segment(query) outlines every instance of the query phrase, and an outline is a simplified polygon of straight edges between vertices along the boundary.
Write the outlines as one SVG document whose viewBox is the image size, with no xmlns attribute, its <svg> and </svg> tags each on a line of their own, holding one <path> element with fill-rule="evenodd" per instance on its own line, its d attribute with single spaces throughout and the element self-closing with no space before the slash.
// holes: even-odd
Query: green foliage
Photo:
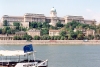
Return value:
<svg viewBox="0 0 100 67">
<path fill-rule="evenodd" d="M 49 30 L 50 29 L 54 29 L 56 30 L 59 29 L 55 26 L 54 28 L 54 26 L 50 26 Z"/>
<path fill-rule="evenodd" d="M 78 34 L 73 32 L 73 33 L 70 34 L 69 38 L 70 40 L 75 39 L 73 40 L 77 39 Z"/>
<path fill-rule="evenodd" d="M 15 31 L 20 31 L 20 27 L 18 26 L 17 25 L 15 29 L 17 30 Z"/>
<path fill-rule="evenodd" d="M 45 22 L 41 23 L 42 22 L 29 22 L 29 27 L 32 28 L 40 28 L 38 29 L 45 28 L 49 28 L 50 27 L 49 23 Z"/>
<path fill-rule="evenodd" d="M 41 35 L 48 35 L 49 33 L 49 29 L 41 29 Z"/>
<path fill-rule="evenodd" d="M 56 27 L 63 27 L 63 23 L 62 25 L 61 22 L 57 22 L 59 23 L 56 23 Z"/>
<path fill-rule="evenodd" d="M 40 40 L 40 36 L 34 36 L 34 38 L 32 39 L 36 40 Z"/>
<path fill-rule="evenodd" d="M 19 27 L 20 26 L 20 22 L 13 22 L 13 25 Z"/>
<path fill-rule="evenodd" d="M 26 35 L 23 36 L 25 40 L 32 40 L 32 36 L 26 34 Z"/>
<path fill-rule="evenodd" d="M 54 36 L 54 40 L 57 40 L 57 36 Z"/>
<path fill-rule="evenodd" d="M 68 23 L 65 25 L 65 26 L 67 30 L 69 29 L 74 30 L 76 28 L 77 29 L 81 29 L 79 30 L 84 29 L 89 29 L 87 28 L 91 29 L 95 29 L 95 26 L 94 26 L 87 24 L 83 24 L 79 22 L 73 21 Z"/>
<path fill-rule="evenodd" d="M 40 22 L 37 23 L 38 28 L 42 28 L 42 23 Z"/>
<path fill-rule="evenodd" d="M 6 26 L 7 27 L 5 27 L 2 29 L 0 29 L 2 35 L 3 34 L 15 34 L 15 30 L 11 28 Z"/>
<path fill-rule="evenodd" d="M 2 34 L 2 29 L 0 29 L 0 34 Z"/>
<path fill-rule="evenodd" d="M 27 28 L 23 28 L 22 26 L 22 31 L 27 31 Z"/>
<path fill-rule="evenodd" d="M 96 26 L 95 25 L 83 24 L 79 22 L 74 21 L 67 23 L 65 26 L 67 30 L 67 33 L 71 35 L 68 35 L 68 39 L 71 40 L 69 39 L 74 39 L 75 40 L 76 39 L 81 40 L 85 38 L 83 34 L 83 30 L 88 30 L 89 29 L 96 30 Z M 93 36 L 89 37 L 91 36 L 88 36 L 88 39 L 94 39 L 94 37 Z M 72 30 L 76 29 L 78 31 L 75 32 Z"/>
<path fill-rule="evenodd" d="M 83 40 L 84 39 L 84 35 L 82 34 L 78 34 L 77 39 L 79 40 Z"/>
<path fill-rule="evenodd" d="M 83 24 L 79 22 L 73 21 L 71 22 L 70 22 L 65 25 L 61 24 L 61 22 L 56 23 L 56 26 L 52 26 L 48 24 L 50 23 L 46 22 L 29 22 L 29 29 L 31 28 L 32 30 L 32 28 L 39 29 L 41 32 L 41 36 L 36 36 L 32 39 L 37 40 L 68 40 L 66 39 L 70 40 L 74 40 L 78 39 L 76 40 L 90 39 L 90 40 L 94 39 L 98 39 L 99 41 L 100 37 L 99 35 L 100 33 L 100 25 L 97 26 L 93 24 L 92 25 L 84 24 Z M 27 31 L 28 29 L 20 26 L 20 22 L 14 22 L 13 25 L 17 27 L 15 29 L 8 27 L 8 23 L 6 19 L 4 22 L 3 20 L 3 25 L 6 26 L 2 29 L 0 29 L 0 34 L 15 34 L 16 31 Z M 51 36 L 50 38 L 49 33 L 49 29 L 55 29 L 56 30 L 61 29 L 60 36 Z M 89 29 L 97 31 L 96 32 L 96 36 L 90 35 L 88 36 L 84 36 L 83 30 L 89 30 Z M 21 37 L 17 36 L 15 36 L 14 39 L 19 40 L 30 40 L 33 38 L 29 35 L 25 35 Z M 76 31 L 73 30 L 76 29 Z"/>
<path fill-rule="evenodd" d="M 4 28 L 6 31 L 10 29 L 10 27 L 6 27 L 8 26 L 4 27 Z"/>
<path fill-rule="evenodd" d="M 59 40 L 61 39 L 61 36 L 56 36 L 58 41 Z"/>
<path fill-rule="evenodd" d="M 42 26 L 42 28 L 49 28 L 50 27 L 49 23 L 45 22 L 44 22 Z"/>
<path fill-rule="evenodd" d="M 60 40 L 64 40 L 66 38 L 63 36 L 62 35 Z"/>
<path fill-rule="evenodd" d="M 94 38 L 94 36 L 90 35 L 88 35 L 88 39 L 91 40 L 95 39 Z"/>
<path fill-rule="evenodd" d="M 7 30 L 7 34 L 11 34 L 11 30 L 9 30 L 11 29 Z"/>
<path fill-rule="evenodd" d="M 65 26 L 67 29 L 71 29 L 74 30 L 74 28 L 77 28 L 75 27 L 81 24 L 75 21 L 72 22 L 70 22 L 65 25 Z"/>
<path fill-rule="evenodd" d="M 66 36 L 66 31 L 61 31 L 60 34 L 60 36 Z"/>
<path fill-rule="evenodd" d="M 6 30 L 4 29 L 2 29 L 2 34 L 6 34 Z"/>
<path fill-rule="evenodd" d="M 27 28 L 22 27 L 20 26 L 16 26 L 16 29 L 14 30 L 19 31 L 27 31 Z"/>
<path fill-rule="evenodd" d="M 41 40 L 50 40 L 51 39 L 50 36 L 46 35 L 42 36 L 41 35 Z"/>
<path fill-rule="evenodd" d="M 31 24 L 32 28 L 37 28 L 38 27 L 37 22 L 32 22 Z"/>
<path fill-rule="evenodd" d="M 8 26 L 8 24 L 7 20 L 4 20 L 3 22 L 3 26 Z"/>
<path fill-rule="evenodd" d="M 22 27 L 21 25 L 20 27 L 16 27 L 16 31 L 27 31 L 27 28 Z"/>
<path fill-rule="evenodd" d="M 52 35 L 51 40 L 54 40 L 54 36 L 53 37 Z"/>
<path fill-rule="evenodd" d="M 21 36 L 14 36 L 14 40 L 32 40 L 32 36 L 25 34 L 27 35 Z"/>
<path fill-rule="evenodd" d="M 19 36 L 14 36 L 14 40 L 21 40 L 21 37 Z"/>
<path fill-rule="evenodd" d="M 51 40 L 60 40 L 62 36 L 51 36 Z"/>
<path fill-rule="evenodd" d="M 68 36 L 68 40 L 72 40 L 73 39 L 71 35 L 69 34 Z"/>
<path fill-rule="evenodd" d="M 100 40 L 100 35 L 95 35 L 95 39 L 98 40 Z"/>
</svg>

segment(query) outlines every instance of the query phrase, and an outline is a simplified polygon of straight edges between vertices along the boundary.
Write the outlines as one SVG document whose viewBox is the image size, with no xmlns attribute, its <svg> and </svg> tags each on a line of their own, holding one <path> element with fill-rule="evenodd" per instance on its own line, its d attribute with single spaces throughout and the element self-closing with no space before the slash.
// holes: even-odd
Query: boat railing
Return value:
<svg viewBox="0 0 100 67">
<path fill-rule="evenodd" d="M 31 59 L 27 58 L 29 59 L 25 58 L 0 58 L 0 62 L 22 62 L 29 61 L 33 61 L 33 59 L 29 58 Z"/>
</svg>

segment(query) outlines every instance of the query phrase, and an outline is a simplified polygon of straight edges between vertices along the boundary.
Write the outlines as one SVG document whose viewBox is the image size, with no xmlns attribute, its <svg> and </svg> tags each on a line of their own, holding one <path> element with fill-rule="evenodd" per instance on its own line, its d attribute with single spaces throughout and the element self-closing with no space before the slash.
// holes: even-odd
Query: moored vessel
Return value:
<svg viewBox="0 0 100 67">
<path fill-rule="evenodd" d="M 0 67 L 48 67 L 48 60 L 39 60 L 35 59 L 35 50 L 34 52 L 32 44 L 28 44 L 30 45 L 25 45 L 23 48 L 23 50 L 12 50 L 14 51 L 10 50 L 0 50 L 0 55 L 1 59 L 0 63 Z"/>
</svg>

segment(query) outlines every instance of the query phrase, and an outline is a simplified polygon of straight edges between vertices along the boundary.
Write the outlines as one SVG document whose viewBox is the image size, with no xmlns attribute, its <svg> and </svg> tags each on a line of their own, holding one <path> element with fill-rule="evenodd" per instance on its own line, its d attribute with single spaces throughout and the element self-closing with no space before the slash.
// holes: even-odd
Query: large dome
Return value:
<svg viewBox="0 0 100 67">
<path fill-rule="evenodd" d="M 56 9 L 54 7 L 50 10 L 53 12 L 56 12 Z"/>
</svg>

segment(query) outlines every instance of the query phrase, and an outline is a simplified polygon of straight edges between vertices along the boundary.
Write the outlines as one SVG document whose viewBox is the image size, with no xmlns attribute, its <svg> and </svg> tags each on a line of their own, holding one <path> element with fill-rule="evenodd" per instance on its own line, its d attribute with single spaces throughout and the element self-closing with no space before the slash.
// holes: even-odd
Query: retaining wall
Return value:
<svg viewBox="0 0 100 67">
<path fill-rule="evenodd" d="M 28 44 L 39 45 L 100 45 L 100 40 L 90 40 L 86 42 L 85 42 L 82 40 L 33 40 L 29 41 L 23 40 L 0 40 L 0 45 L 24 45 Z"/>
</svg>

